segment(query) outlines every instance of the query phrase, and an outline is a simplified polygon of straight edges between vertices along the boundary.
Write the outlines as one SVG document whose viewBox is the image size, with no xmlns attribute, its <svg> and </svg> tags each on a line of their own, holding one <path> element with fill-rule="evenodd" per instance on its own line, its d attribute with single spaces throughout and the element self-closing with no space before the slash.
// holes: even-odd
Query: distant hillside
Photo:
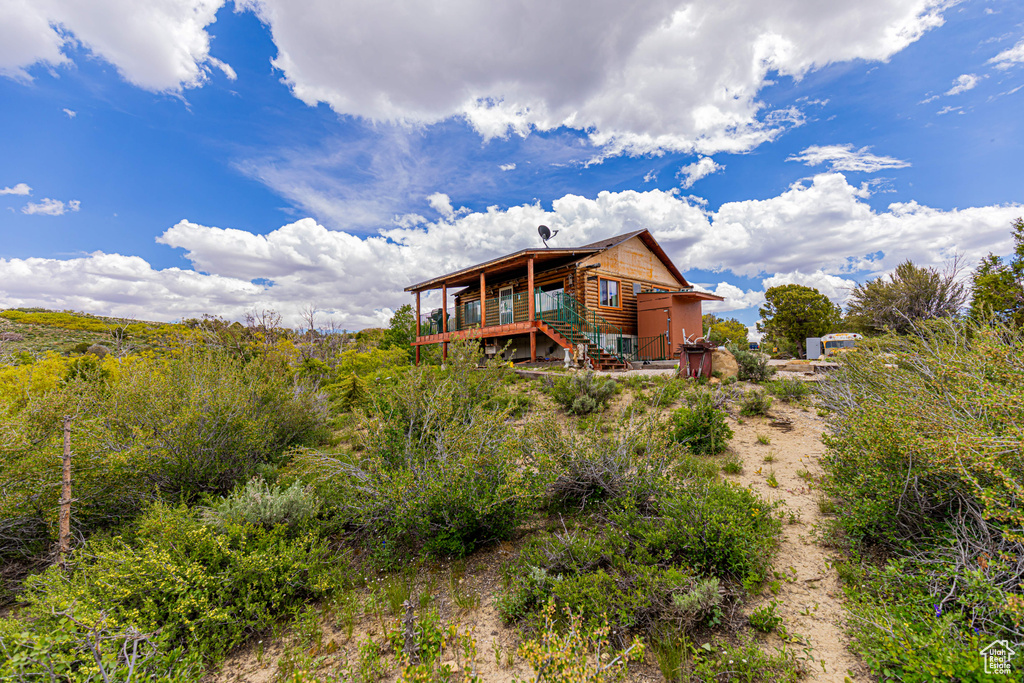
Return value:
<svg viewBox="0 0 1024 683">
<path fill-rule="evenodd" d="M 26 353 L 36 356 L 49 352 L 66 353 L 81 353 L 92 344 L 114 345 L 126 339 L 144 340 L 156 332 L 177 326 L 164 323 L 98 316 L 80 312 L 63 311 L 59 312 L 33 308 L 0 310 L 0 353 L 14 355 Z"/>
</svg>

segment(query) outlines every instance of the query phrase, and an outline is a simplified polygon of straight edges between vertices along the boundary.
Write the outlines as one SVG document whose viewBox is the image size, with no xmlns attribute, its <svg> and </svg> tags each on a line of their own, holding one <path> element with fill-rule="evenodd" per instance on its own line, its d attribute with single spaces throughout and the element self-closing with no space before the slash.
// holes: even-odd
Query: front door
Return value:
<svg viewBox="0 0 1024 683">
<path fill-rule="evenodd" d="M 513 295 L 513 289 L 510 285 L 509 287 L 503 287 L 499 289 L 499 325 L 510 324 L 514 322 Z"/>
</svg>

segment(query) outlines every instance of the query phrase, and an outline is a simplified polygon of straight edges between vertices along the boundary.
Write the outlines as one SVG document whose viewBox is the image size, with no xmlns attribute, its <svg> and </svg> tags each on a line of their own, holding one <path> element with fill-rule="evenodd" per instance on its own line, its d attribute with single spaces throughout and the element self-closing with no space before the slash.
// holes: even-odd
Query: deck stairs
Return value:
<svg viewBox="0 0 1024 683">
<path fill-rule="evenodd" d="M 585 335 L 577 328 L 570 324 L 562 321 L 554 321 L 545 320 L 544 322 L 569 342 L 573 348 L 582 343 L 586 345 L 588 357 L 593 360 L 594 370 L 624 370 L 628 367 L 624 359 L 605 350 L 600 347 Z M 571 348 L 565 350 L 571 353 Z"/>
</svg>

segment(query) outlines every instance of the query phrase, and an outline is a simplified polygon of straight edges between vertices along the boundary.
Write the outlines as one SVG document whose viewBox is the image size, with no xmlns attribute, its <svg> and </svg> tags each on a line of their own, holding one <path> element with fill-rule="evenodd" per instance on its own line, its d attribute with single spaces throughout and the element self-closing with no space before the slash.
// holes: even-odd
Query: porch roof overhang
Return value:
<svg viewBox="0 0 1024 683">
<path fill-rule="evenodd" d="M 479 283 L 479 274 L 484 273 L 488 276 L 500 276 L 512 273 L 525 268 L 528 260 L 532 258 L 536 267 L 559 261 L 569 263 L 601 251 L 597 248 L 569 248 L 563 249 L 549 248 L 547 249 L 527 249 L 507 255 L 457 271 L 406 287 L 404 291 L 413 292 L 439 288 L 443 285 L 450 287 L 465 287 Z"/>
</svg>

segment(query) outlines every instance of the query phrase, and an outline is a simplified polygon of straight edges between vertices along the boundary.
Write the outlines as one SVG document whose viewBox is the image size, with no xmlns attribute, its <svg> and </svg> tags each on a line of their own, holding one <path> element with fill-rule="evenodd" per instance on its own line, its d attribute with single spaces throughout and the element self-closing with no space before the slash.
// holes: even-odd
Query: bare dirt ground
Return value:
<svg viewBox="0 0 1024 683">
<path fill-rule="evenodd" d="M 787 646 L 806 660 L 807 681 L 844 683 L 846 679 L 869 680 L 866 670 L 846 646 L 848 640 L 842 629 L 842 594 L 830 552 L 818 544 L 814 530 L 823 520 L 818 504 L 820 494 L 816 481 L 824 448 L 820 438 L 824 424 L 812 409 L 776 401 L 769 417 L 729 419 L 735 434 L 729 449 L 744 464 L 741 474 L 723 476 L 751 488 L 770 501 L 781 501 L 784 517 L 783 536 L 774 564 L 775 575 L 764 595 L 747 606 L 746 613 L 772 600 L 778 601 L 777 613 L 783 617 L 784 638 L 776 633 L 758 639 L 763 648 Z M 269 634 L 233 654 L 206 682 L 213 683 L 243 682 L 270 683 L 280 680 L 293 666 L 314 671 L 319 680 L 362 681 L 356 669 L 362 659 L 358 649 L 369 641 L 384 643 L 385 630 L 394 628 L 399 618 L 380 602 L 380 582 L 370 577 L 368 587 L 353 592 L 356 608 L 351 617 L 351 631 L 338 606 L 321 606 L 318 635 L 298 635 L 294 628 L 277 637 Z M 443 624 L 458 623 L 460 632 L 471 631 L 477 644 L 475 670 L 484 683 L 507 683 L 534 680 L 535 673 L 515 653 L 521 639 L 516 629 L 503 626 L 494 600 L 500 591 L 500 565 L 517 553 L 517 544 L 507 543 L 471 555 L 463 566 L 446 563 L 425 566 L 417 573 L 411 599 L 424 592 L 431 594 L 430 605 L 438 611 Z M 631 666 L 628 678 L 632 683 L 664 681 L 651 654 L 643 664 Z M 632 403 L 634 393 L 628 390 L 615 397 L 604 419 L 612 420 Z M 523 383 L 522 388 L 531 394 L 535 411 L 555 411 L 549 398 L 535 390 L 533 383 Z M 390 682 L 396 681 L 399 667 L 392 656 L 382 658 L 388 670 L 378 680 Z M 441 659 L 455 668 L 466 663 L 449 651 Z M 772 472 L 779 486 L 771 487 L 767 481 Z M 467 597 L 476 596 L 477 604 L 466 607 Z M 538 518 L 533 525 L 540 528 L 549 522 Z"/>
<path fill-rule="evenodd" d="M 842 591 L 833 564 L 835 557 L 817 543 L 814 530 L 824 519 L 818 505 L 820 494 L 815 481 L 822 471 L 819 461 L 825 450 L 820 437 L 824 424 L 812 410 L 776 402 L 771 411 L 774 420 L 768 417 L 743 418 L 743 424 L 733 424 L 735 435 L 730 447 L 743 461 L 743 471 L 737 475 L 725 476 L 753 489 L 768 500 L 783 502 L 785 516 L 782 541 L 774 563 L 778 594 L 770 593 L 751 609 L 770 600 L 779 600 L 778 612 L 784 619 L 784 627 L 793 637 L 790 647 L 801 649 L 793 640 L 806 639 L 814 660 L 807 663 L 811 673 L 807 680 L 842 683 L 848 677 L 855 680 L 867 678 L 867 670 L 847 648 L 848 640 L 840 624 L 843 618 Z M 781 645 L 781 638 L 773 633 L 768 644 Z M 790 420 L 790 427 L 770 426 L 773 421 L 778 423 Z M 778 487 L 769 486 L 768 479 L 773 472 Z M 758 443 L 758 435 L 769 438 L 769 444 Z"/>
</svg>

